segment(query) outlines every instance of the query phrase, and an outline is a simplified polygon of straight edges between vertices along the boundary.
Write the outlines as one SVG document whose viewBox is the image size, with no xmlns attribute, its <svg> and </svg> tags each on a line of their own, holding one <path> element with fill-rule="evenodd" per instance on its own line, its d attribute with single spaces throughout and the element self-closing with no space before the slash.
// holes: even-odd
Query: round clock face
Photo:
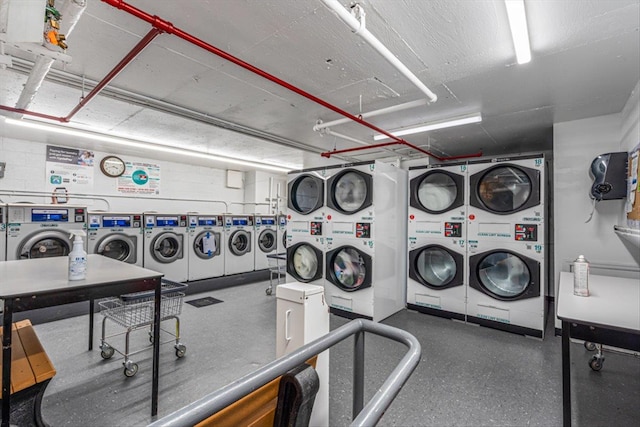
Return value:
<svg viewBox="0 0 640 427">
<path fill-rule="evenodd" d="M 123 160 L 118 157 L 114 156 L 107 156 L 101 160 L 100 167 L 101 171 L 107 176 L 112 177 L 117 177 L 123 175 L 125 171 L 126 166 Z"/>
</svg>

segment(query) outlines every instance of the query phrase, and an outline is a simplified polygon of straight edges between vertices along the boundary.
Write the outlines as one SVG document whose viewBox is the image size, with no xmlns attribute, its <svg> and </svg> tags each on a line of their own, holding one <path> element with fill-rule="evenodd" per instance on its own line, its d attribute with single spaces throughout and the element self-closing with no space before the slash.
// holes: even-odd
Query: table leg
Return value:
<svg viewBox="0 0 640 427">
<path fill-rule="evenodd" d="M 5 299 L 4 301 L 3 316 L 3 325 L 2 344 L 3 348 L 2 355 L 2 424 L 1 422 L 2 427 L 10 427 L 10 406 L 11 384 L 11 348 L 12 326 L 12 319 L 13 301 Z"/>
<path fill-rule="evenodd" d="M 156 417 L 158 410 L 158 395 L 159 363 L 160 341 L 160 329 L 161 307 L 161 279 L 157 277 L 156 281 L 154 305 L 154 321 L 153 334 L 154 338 L 153 345 L 153 367 L 152 390 L 152 408 L 151 415 Z"/>
<path fill-rule="evenodd" d="M 563 401 L 563 427 L 571 427 L 571 387 L 570 380 L 571 382 L 570 363 L 570 323 L 563 320 L 562 325 L 562 379 Z"/>
<path fill-rule="evenodd" d="M 94 324 L 94 313 L 95 309 L 94 304 L 94 300 L 92 297 L 89 301 L 90 308 L 89 317 L 89 342 L 88 349 L 90 352 L 93 348 L 93 336 Z"/>
</svg>

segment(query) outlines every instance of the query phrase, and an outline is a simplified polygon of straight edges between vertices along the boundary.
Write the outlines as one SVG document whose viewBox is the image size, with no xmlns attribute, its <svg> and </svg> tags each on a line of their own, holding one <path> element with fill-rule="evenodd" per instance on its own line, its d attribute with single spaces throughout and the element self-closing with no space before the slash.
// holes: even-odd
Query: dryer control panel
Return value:
<svg viewBox="0 0 640 427">
<path fill-rule="evenodd" d="M 357 238 L 371 238 L 371 223 L 356 223 L 355 236 Z"/>
<path fill-rule="evenodd" d="M 538 224 L 515 224 L 515 241 L 530 241 L 534 242 L 538 241 Z"/>
<path fill-rule="evenodd" d="M 462 237 L 462 223 L 460 222 L 445 222 L 444 225 L 444 237 L 458 237 L 458 238 Z"/>
</svg>

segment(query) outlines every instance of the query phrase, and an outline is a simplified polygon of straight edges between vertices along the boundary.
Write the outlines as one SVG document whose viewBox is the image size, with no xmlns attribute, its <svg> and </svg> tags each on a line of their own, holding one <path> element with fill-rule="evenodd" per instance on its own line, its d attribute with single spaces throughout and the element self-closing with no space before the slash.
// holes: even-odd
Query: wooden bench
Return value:
<svg viewBox="0 0 640 427">
<path fill-rule="evenodd" d="M 46 426 L 41 415 L 41 403 L 46 387 L 56 372 L 49 358 L 41 344 L 30 321 L 24 320 L 12 324 L 12 352 L 11 375 L 11 424 L 20 426 L 29 425 Z M 0 357 L 0 371 L 2 366 L 2 361 Z M 0 337 L 3 332 L 0 326 Z"/>
</svg>

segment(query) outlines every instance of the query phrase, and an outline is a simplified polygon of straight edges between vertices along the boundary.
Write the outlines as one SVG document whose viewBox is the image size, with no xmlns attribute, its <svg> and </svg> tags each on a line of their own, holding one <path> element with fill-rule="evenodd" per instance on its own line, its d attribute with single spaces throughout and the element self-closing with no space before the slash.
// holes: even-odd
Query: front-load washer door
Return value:
<svg viewBox="0 0 640 427">
<path fill-rule="evenodd" d="M 156 261 L 162 263 L 170 263 L 182 258 L 183 256 L 183 240 L 184 236 L 169 232 L 164 232 L 155 237 L 152 242 L 151 249 L 152 247 L 151 254 Z"/>
<path fill-rule="evenodd" d="M 370 287 L 372 282 L 372 261 L 371 256 L 352 246 L 346 245 L 327 252 L 326 257 L 326 278 L 332 283 L 341 289 L 350 292 Z"/>
<path fill-rule="evenodd" d="M 470 205 L 499 215 L 506 215 L 524 210 L 540 204 L 540 172 L 534 169 L 512 164 L 500 164 L 470 176 Z"/>
<path fill-rule="evenodd" d="M 209 259 L 221 254 L 220 253 L 221 232 L 203 231 L 197 235 L 193 243 L 193 249 L 196 256 L 202 259 Z"/>
<path fill-rule="evenodd" d="M 137 263 L 136 243 L 137 239 L 136 236 L 129 236 L 119 233 L 114 234 L 109 234 L 100 241 L 96 249 L 96 253 L 107 257 L 132 264 Z"/>
<path fill-rule="evenodd" d="M 469 286 L 495 299 L 505 301 L 535 298 L 540 296 L 540 262 L 512 251 L 503 249 L 496 249 L 469 257 Z"/>
<path fill-rule="evenodd" d="M 307 215 L 322 207 L 324 203 L 324 181 L 322 178 L 308 174 L 303 174 L 288 183 L 288 207 L 298 213 Z"/>
<path fill-rule="evenodd" d="M 275 250 L 277 245 L 277 235 L 275 230 L 271 229 L 264 229 L 260 234 L 257 242 L 259 247 L 261 251 L 265 253 L 269 253 Z"/>
<path fill-rule="evenodd" d="M 433 289 L 440 290 L 464 285 L 463 267 L 464 259 L 462 254 L 450 250 L 440 245 L 429 245 L 409 251 L 409 277 L 427 287 Z"/>
<path fill-rule="evenodd" d="M 302 242 L 293 245 L 287 249 L 287 272 L 298 281 L 306 283 L 322 278 L 324 262 L 322 251 L 308 243 Z"/>
<path fill-rule="evenodd" d="M 328 189 L 327 206 L 340 212 L 347 214 L 353 214 L 362 210 L 372 205 L 373 196 L 372 187 L 372 175 L 357 170 L 347 169 L 328 179 L 327 183 Z"/>
<path fill-rule="evenodd" d="M 49 231 L 38 232 L 27 238 L 20 246 L 18 250 L 18 259 L 45 258 L 61 256 L 66 256 L 70 253 L 72 244 L 67 232 L 56 230 L 47 230 Z"/>
<path fill-rule="evenodd" d="M 250 233 L 244 230 L 236 230 L 230 235 L 229 240 L 229 249 L 233 255 L 237 256 L 241 256 L 247 253 L 251 252 L 251 237 Z"/>
<path fill-rule="evenodd" d="M 410 185 L 410 206 L 431 214 L 438 214 L 446 212 L 464 205 L 464 177 L 461 175 L 442 170 L 431 170 L 411 180 Z"/>
</svg>

